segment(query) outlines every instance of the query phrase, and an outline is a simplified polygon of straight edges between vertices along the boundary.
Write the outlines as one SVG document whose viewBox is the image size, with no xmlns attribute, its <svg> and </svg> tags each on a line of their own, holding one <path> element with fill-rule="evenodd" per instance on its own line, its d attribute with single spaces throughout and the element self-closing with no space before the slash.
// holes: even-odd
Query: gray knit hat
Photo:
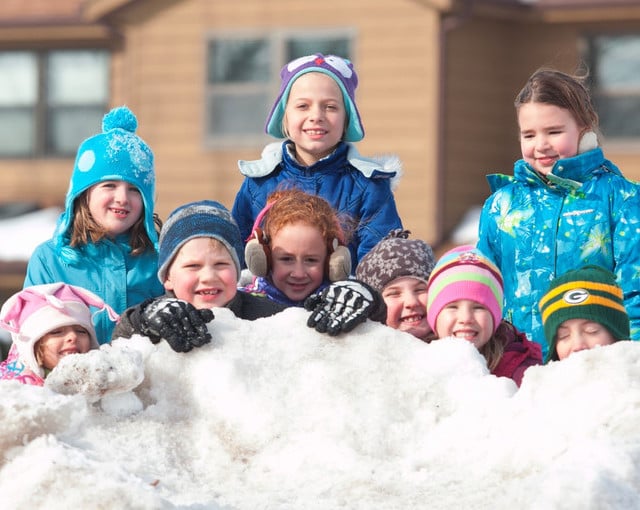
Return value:
<svg viewBox="0 0 640 510">
<path fill-rule="evenodd" d="M 379 292 L 393 280 L 400 277 L 408 276 L 427 281 L 435 264 L 435 258 L 431 247 L 422 240 L 412 240 L 408 239 L 410 231 L 399 229 L 392 231 L 372 248 L 361 260 L 356 269 L 356 278 L 374 288 Z"/>
<path fill-rule="evenodd" d="M 162 227 L 159 243 L 158 270 L 158 277 L 160 282 L 164 283 L 169 266 L 182 246 L 189 240 L 199 237 L 208 237 L 220 241 L 228 250 L 236 267 L 238 279 L 240 275 L 243 262 L 244 250 L 241 235 L 238 227 L 227 208 L 218 202 L 209 200 L 189 203 L 179 207 L 171 213 Z"/>
</svg>

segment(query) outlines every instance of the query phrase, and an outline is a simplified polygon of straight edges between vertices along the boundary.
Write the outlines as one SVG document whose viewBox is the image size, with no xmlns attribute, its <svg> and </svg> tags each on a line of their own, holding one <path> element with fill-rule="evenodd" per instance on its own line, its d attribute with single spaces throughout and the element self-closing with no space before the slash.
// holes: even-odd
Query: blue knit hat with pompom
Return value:
<svg viewBox="0 0 640 510">
<path fill-rule="evenodd" d="M 125 181 L 135 186 L 141 192 L 144 208 L 144 223 L 147 234 L 157 251 L 158 239 L 153 219 L 155 188 L 154 156 L 150 148 L 135 132 L 138 126 L 137 118 L 129 108 L 122 106 L 113 109 L 103 117 L 102 132 L 83 141 L 79 146 L 65 202 L 65 210 L 60 217 L 53 237 L 55 246 L 67 261 L 77 258 L 75 251 L 68 246 L 71 235 L 70 229 L 74 214 L 74 201 L 83 192 L 95 184 L 105 181 Z"/>
</svg>

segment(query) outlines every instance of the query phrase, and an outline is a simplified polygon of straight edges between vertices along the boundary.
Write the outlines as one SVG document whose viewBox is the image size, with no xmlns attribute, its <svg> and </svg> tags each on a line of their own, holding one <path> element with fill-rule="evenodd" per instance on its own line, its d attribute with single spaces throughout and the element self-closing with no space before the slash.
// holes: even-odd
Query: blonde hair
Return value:
<svg viewBox="0 0 640 510">
<path fill-rule="evenodd" d="M 90 243 L 96 243 L 107 236 L 107 232 L 102 226 L 98 224 L 90 213 L 89 204 L 89 188 L 81 193 L 74 202 L 74 213 L 70 230 L 70 246 L 74 248 L 84 246 Z M 154 249 L 153 244 L 149 237 L 145 227 L 145 222 L 144 205 L 139 218 L 130 229 L 129 234 L 129 243 L 132 255 L 139 255 L 150 249 Z M 153 213 L 153 219 L 156 231 L 158 235 L 163 224 L 157 213 Z"/>
</svg>

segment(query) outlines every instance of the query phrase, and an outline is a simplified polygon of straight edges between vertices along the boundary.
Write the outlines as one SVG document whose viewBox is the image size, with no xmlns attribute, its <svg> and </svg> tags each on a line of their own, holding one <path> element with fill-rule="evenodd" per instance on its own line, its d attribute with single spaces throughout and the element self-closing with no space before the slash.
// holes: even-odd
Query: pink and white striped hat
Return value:
<svg viewBox="0 0 640 510">
<path fill-rule="evenodd" d="M 440 257 L 429 277 L 427 293 L 427 319 L 434 332 L 437 318 L 444 307 L 455 301 L 464 299 L 477 302 L 489 310 L 493 319 L 493 330 L 496 331 L 502 319 L 503 295 L 503 279 L 500 270 L 483 254 L 472 245 L 463 245 L 450 250 Z"/>
</svg>

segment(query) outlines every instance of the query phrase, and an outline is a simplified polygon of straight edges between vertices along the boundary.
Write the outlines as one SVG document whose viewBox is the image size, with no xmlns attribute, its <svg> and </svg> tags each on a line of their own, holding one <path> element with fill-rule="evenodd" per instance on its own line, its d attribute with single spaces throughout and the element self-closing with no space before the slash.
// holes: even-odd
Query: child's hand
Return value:
<svg viewBox="0 0 640 510">
<path fill-rule="evenodd" d="M 322 333 L 326 332 L 333 337 L 341 332 L 348 332 L 368 318 L 382 322 L 386 319 L 386 307 L 382 298 L 374 289 L 360 281 L 354 280 L 346 280 L 333 283 L 319 294 L 311 295 L 305 302 L 305 308 L 312 312 L 307 321 L 307 325 Z"/>
<path fill-rule="evenodd" d="M 210 342 L 211 337 L 206 324 L 215 318 L 213 312 L 208 309 L 196 309 L 191 303 L 175 298 L 161 298 L 153 301 L 142 310 L 140 318 L 143 334 L 150 337 L 153 342 L 157 343 L 164 338 L 175 352 L 188 352 L 194 347 L 200 347 Z"/>
</svg>

